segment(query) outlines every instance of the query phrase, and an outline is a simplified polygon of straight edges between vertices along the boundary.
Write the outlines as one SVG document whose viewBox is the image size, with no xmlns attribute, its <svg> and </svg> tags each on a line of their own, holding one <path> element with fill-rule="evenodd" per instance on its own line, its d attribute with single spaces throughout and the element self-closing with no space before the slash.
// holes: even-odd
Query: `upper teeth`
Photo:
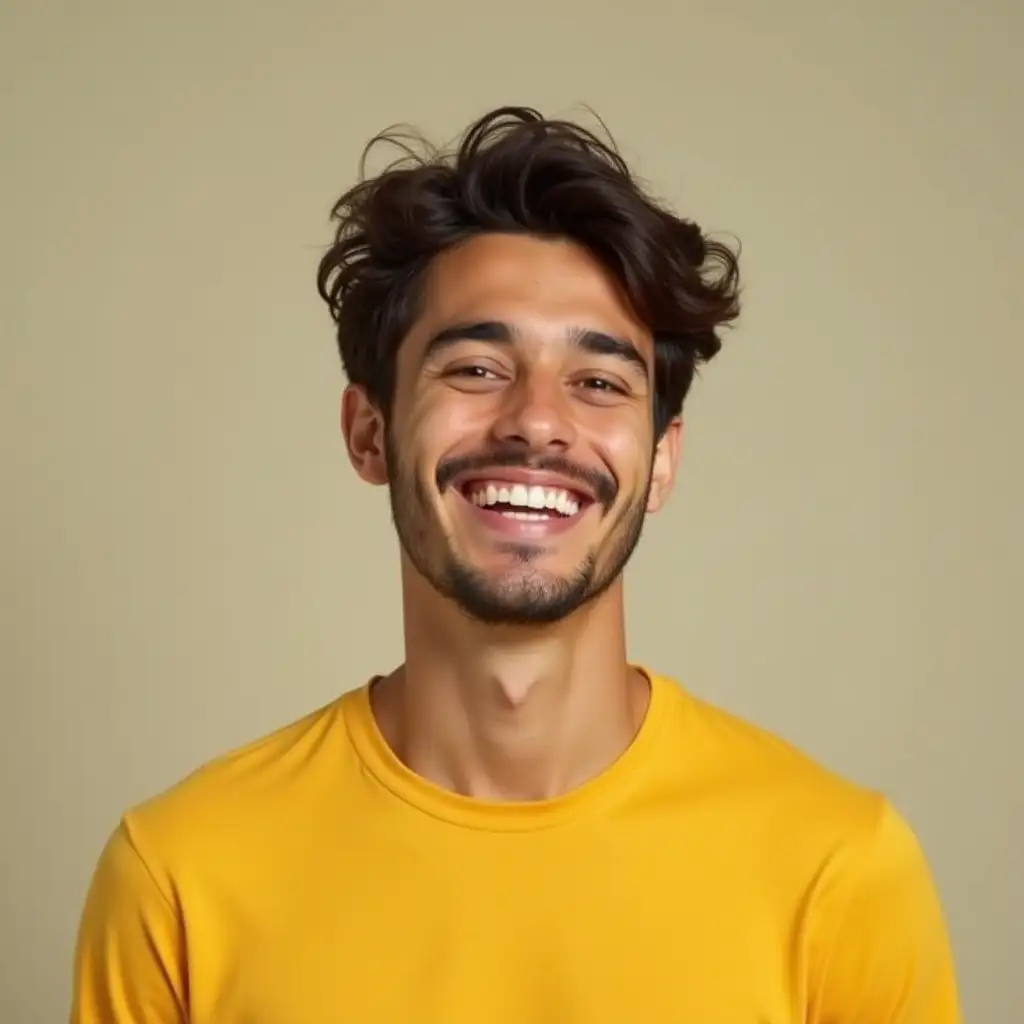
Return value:
<svg viewBox="0 0 1024 1024">
<path fill-rule="evenodd" d="M 579 509 L 579 502 L 571 492 L 563 489 L 496 482 L 473 484 L 469 494 L 470 500 L 475 504 L 482 507 L 500 503 L 535 510 L 553 509 L 566 516 L 575 515 Z"/>
</svg>

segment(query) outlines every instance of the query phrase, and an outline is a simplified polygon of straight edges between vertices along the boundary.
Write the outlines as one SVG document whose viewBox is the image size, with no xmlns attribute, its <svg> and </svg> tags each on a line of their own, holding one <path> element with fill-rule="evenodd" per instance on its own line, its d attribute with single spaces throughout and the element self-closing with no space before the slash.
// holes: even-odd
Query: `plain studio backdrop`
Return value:
<svg viewBox="0 0 1024 1024">
<path fill-rule="evenodd" d="M 1020 335 L 1024 6 L 1016 2 L 804 2 L 458 3 L 224 2 L 8 3 L 1 11 L 3 514 L 0 878 L 0 1020 L 47 1024 L 66 1016 L 73 940 L 85 888 L 102 843 L 126 806 L 168 785 L 211 756 L 300 716 L 401 658 L 397 550 L 384 493 L 360 485 L 347 463 L 337 426 L 341 375 L 328 316 L 314 292 L 314 266 L 329 236 L 328 207 L 353 178 L 363 142 L 383 126 L 408 121 L 444 141 L 494 104 L 533 104 L 550 114 L 599 114 L 652 189 L 710 229 L 743 240 L 746 314 L 692 393 L 680 484 L 668 510 L 651 521 L 627 577 L 632 654 L 707 698 L 782 734 L 836 770 L 888 793 L 914 825 L 930 857 L 947 910 L 969 1022 L 1007 1024 L 1024 1016 L 1022 904 L 1022 471 L 1024 362 Z"/>
</svg>

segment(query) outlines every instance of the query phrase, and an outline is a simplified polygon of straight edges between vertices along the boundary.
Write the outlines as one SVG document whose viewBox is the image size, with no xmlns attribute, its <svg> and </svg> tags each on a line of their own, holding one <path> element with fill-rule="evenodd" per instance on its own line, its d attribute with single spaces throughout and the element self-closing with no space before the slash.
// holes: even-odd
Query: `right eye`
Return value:
<svg viewBox="0 0 1024 1024">
<path fill-rule="evenodd" d="M 477 379 L 489 379 L 497 376 L 494 371 L 486 367 L 478 365 L 471 365 L 469 366 L 461 366 L 449 372 L 451 376 L 465 377 Z"/>
</svg>

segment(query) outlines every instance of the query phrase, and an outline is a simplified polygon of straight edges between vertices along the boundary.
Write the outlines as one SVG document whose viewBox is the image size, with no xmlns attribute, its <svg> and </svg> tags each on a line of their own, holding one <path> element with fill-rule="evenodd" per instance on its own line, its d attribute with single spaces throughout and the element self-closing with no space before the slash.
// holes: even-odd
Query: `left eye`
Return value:
<svg viewBox="0 0 1024 1024">
<path fill-rule="evenodd" d="M 452 371 L 452 376 L 475 378 L 476 379 L 485 379 L 496 376 L 494 371 L 482 366 L 467 366 L 458 368 Z"/>
<path fill-rule="evenodd" d="M 585 378 L 581 383 L 587 390 L 602 391 L 619 394 L 622 394 L 622 389 L 606 379 L 602 378 Z"/>
</svg>

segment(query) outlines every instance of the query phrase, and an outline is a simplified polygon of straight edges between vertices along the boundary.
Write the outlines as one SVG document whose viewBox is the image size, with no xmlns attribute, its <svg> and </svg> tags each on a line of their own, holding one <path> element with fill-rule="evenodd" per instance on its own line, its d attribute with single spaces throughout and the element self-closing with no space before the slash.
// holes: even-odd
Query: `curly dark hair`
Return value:
<svg viewBox="0 0 1024 1024">
<path fill-rule="evenodd" d="M 721 242 L 710 240 L 695 222 L 677 216 L 646 193 L 614 145 L 576 123 L 549 119 L 529 107 L 500 107 L 474 122 L 452 150 L 439 150 L 393 129 L 374 137 L 364 151 L 359 183 L 341 196 L 331 211 L 337 226 L 334 241 L 318 265 L 317 286 L 335 321 L 340 354 L 347 379 L 363 388 L 386 417 L 391 410 L 398 347 L 417 316 L 425 272 L 437 254 L 473 236 L 488 232 L 519 233 L 571 241 L 586 249 L 617 281 L 635 314 L 651 331 L 655 345 L 654 425 L 657 438 L 680 412 L 698 365 L 714 357 L 721 348 L 719 328 L 735 320 L 739 312 L 738 254 Z M 373 178 L 366 178 L 366 159 L 375 146 L 387 142 L 398 145 L 406 156 Z"/>
</svg>

